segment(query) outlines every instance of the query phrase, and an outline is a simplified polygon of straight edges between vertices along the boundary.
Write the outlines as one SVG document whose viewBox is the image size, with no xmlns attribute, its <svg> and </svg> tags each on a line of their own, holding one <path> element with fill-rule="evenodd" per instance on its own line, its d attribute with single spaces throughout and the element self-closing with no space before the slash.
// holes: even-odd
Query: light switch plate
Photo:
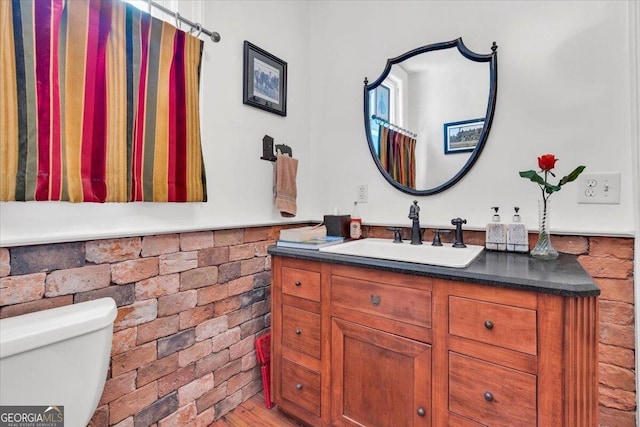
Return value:
<svg viewBox="0 0 640 427">
<path fill-rule="evenodd" d="M 578 203 L 591 204 L 620 204 L 620 189 L 621 175 L 618 171 L 617 173 L 605 173 L 583 174 L 578 178 L 578 188 L 577 199 Z"/>
</svg>

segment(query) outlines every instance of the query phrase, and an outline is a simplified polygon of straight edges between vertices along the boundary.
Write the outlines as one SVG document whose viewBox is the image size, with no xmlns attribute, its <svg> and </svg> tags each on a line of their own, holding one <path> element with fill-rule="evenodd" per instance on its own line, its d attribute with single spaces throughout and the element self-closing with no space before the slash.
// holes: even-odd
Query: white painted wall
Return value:
<svg viewBox="0 0 640 427">
<path fill-rule="evenodd" d="M 566 174 L 578 164 L 586 164 L 588 172 L 622 172 L 621 205 L 577 205 L 575 182 L 553 196 L 552 231 L 565 233 L 631 235 L 638 226 L 633 221 L 638 209 L 632 177 L 632 144 L 638 144 L 636 133 L 630 131 L 632 89 L 630 81 L 630 26 L 635 32 L 638 22 L 629 19 L 629 2 L 617 1 L 538 2 L 470 1 L 198 1 L 180 0 L 180 12 L 221 33 L 223 39 L 218 45 L 206 40 L 202 70 L 202 134 L 210 201 L 203 204 L 126 204 L 0 203 L 0 245 L 4 246 L 275 223 L 283 221 L 271 202 L 272 164 L 259 159 L 263 134 L 273 135 L 277 143 L 288 143 L 299 160 L 297 221 L 319 219 L 336 208 L 348 214 L 360 183 L 369 185 L 369 203 L 359 206 L 365 224 L 408 225 L 407 212 L 414 197 L 395 191 L 379 174 L 368 151 L 363 124 L 363 78 L 379 76 L 387 59 L 421 45 L 462 37 L 471 50 L 484 53 L 495 39 L 499 46 L 499 83 L 496 115 L 487 146 L 473 170 L 451 190 L 436 196 L 420 198 L 422 226 L 446 226 L 454 215 L 468 218 L 470 228 L 483 228 L 490 217 L 489 206 L 500 205 L 505 212 L 518 205 L 529 228 L 536 228 L 538 187 L 518 177 L 517 171 L 536 167 L 536 156 L 550 151 L 560 157 L 557 173 Z M 246 39 L 288 62 L 288 116 L 283 118 L 242 104 L 242 43 Z M 201 11 L 201 18 L 188 14 Z"/>
<path fill-rule="evenodd" d="M 576 203 L 577 187 L 574 182 L 552 197 L 551 231 L 584 234 L 596 233 L 633 235 L 635 202 L 632 191 L 631 146 L 639 142 L 630 139 L 629 4 L 621 1 L 521 1 L 515 2 L 493 1 L 370 1 L 311 2 L 311 50 L 312 114 L 311 135 L 318 180 L 313 185 L 319 195 L 317 210 L 323 212 L 335 205 L 348 209 L 359 184 L 369 184 L 369 203 L 359 207 L 364 223 L 409 225 L 407 214 L 413 197 L 396 191 L 379 174 L 367 149 L 362 122 L 362 80 L 377 78 L 387 60 L 418 46 L 462 37 L 467 47 L 476 52 L 486 52 L 494 40 L 498 43 L 499 80 L 497 106 L 493 127 L 484 151 L 471 172 L 453 188 L 439 195 L 420 198 L 422 226 L 450 226 L 450 219 L 459 215 L 469 221 L 469 227 L 483 229 L 490 217 L 490 206 L 499 205 L 506 214 L 519 205 L 528 228 L 537 229 L 538 186 L 517 176 L 518 171 L 537 168 L 537 156 L 553 152 L 560 160 L 555 171 L 562 176 L 580 164 L 586 165 L 589 172 L 622 172 L 621 204 L 617 205 L 582 205 Z"/>
<path fill-rule="evenodd" d="M 309 2 L 271 1 L 197 1 L 179 0 L 179 13 L 193 21 L 202 22 L 205 28 L 220 32 L 222 41 L 216 44 L 206 37 L 201 72 L 201 111 L 202 143 L 207 177 L 208 203 L 181 204 L 135 203 L 108 204 L 41 202 L 0 203 L 0 245 L 6 246 L 181 231 L 230 227 L 281 222 L 282 218 L 272 204 L 273 163 L 261 160 L 262 139 L 265 134 L 272 136 L 276 142 L 289 144 L 299 161 L 298 188 L 298 214 L 295 220 L 307 220 L 314 217 L 310 147 L 309 110 Z M 243 40 L 248 40 L 287 62 L 289 67 L 288 90 L 288 114 L 286 118 L 242 104 Z"/>
</svg>

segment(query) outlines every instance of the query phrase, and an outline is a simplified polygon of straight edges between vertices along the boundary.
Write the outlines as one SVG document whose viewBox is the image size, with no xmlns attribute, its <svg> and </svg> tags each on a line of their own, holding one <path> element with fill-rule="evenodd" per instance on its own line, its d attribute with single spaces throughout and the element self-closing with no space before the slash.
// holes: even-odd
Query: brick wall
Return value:
<svg viewBox="0 0 640 427">
<path fill-rule="evenodd" d="M 108 296 L 116 301 L 118 308 L 113 337 L 110 370 L 103 395 L 90 426 L 206 426 L 262 389 L 262 382 L 254 351 L 254 340 L 270 326 L 270 258 L 266 251 L 280 231 L 278 227 L 251 228 L 150 236 L 8 248 L 0 248 L 0 317 L 3 318 Z"/>
<path fill-rule="evenodd" d="M 0 248 L 0 318 L 107 296 L 113 297 L 118 305 L 112 352 L 111 368 L 102 398 L 91 424 L 95 427 L 113 425 L 120 427 L 156 425 L 160 427 L 177 425 L 206 426 L 260 390 L 262 386 L 252 341 L 269 327 L 270 258 L 265 250 L 276 238 L 280 227 L 260 227 L 232 230 L 213 231 L 9 248 Z M 636 427 L 633 255 L 633 239 L 573 236 L 553 236 L 553 244 L 559 251 L 574 254 L 600 287 L 600 425 L 616 427 Z M 390 237 L 385 227 L 364 227 L 363 232 L 372 237 Z M 465 242 L 483 245 L 484 232 L 465 232 Z M 538 236 L 531 233 L 529 243 L 534 244 Z M 432 231 L 426 230 L 425 239 L 432 239 Z"/>
</svg>

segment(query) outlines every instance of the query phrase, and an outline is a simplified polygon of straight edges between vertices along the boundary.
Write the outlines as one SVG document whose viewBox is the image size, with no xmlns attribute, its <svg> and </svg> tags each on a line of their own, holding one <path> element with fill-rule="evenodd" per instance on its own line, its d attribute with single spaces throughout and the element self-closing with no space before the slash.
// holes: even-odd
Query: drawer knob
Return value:
<svg viewBox="0 0 640 427">
<path fill-rule="evenodd" d="M 302 390 L 303 387 L 301 383 L 297 383 L 295 387 L 296 387 L 297 390 Z"/>
<path fill-rule="evenodd" d="M 493 324 L 490 320 L 486 320 L 484 323 L 485 328 L 489 329 L 489 330 L 493 329 Z"/>
<path fill-rule="evenodd" d="M 376 307 L 380 305 L 381 300 L 381 296 L 372 294 L 370 297 L 370 298 L 372 305 Z"/>
<path fill-rule="evenodd" d="M 424 408 L 420 407 L 419 409 L 418 407 L 417 413 L 420 417 L 424 417 L 426 414 L 426 412 Z"/>
<path fill-rule="evenodd" d="M 491 402 L 494 400 L 493 394 L 488 391 L 484 393 L 484 397 L 486 401 Z"/>
<path fill-rule="evenodd" d="M 300 330 L 299 328 L 295 330 L 295 334 L 297 335 L 301 335 L 302 332 L 301 329 Z"/>
<path fill-rule="evenodd" d="M 299 287 L 300 285 L 301 287 L 301 282 L 299 281 L 295 281 L 295 286 Z"/>
</svg>

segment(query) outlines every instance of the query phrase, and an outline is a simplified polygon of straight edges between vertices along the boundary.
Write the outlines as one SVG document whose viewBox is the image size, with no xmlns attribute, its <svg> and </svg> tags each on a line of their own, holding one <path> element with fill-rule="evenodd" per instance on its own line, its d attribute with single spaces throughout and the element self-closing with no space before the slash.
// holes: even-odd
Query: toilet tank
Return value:
<svg viewBox="0 0 640 427">
<path fill-rule="evenodd" d="M 103 391 L 109 366 L 114 322 L 117 312 L 116 304 L 112 298 L 103 298 L 97 300 L 51 309 L 0 320 L 0 405 L 5 406 L 49 406 L 64 407 L 65 426 L 85 426 L 93 415 Z"/>
</svg>

